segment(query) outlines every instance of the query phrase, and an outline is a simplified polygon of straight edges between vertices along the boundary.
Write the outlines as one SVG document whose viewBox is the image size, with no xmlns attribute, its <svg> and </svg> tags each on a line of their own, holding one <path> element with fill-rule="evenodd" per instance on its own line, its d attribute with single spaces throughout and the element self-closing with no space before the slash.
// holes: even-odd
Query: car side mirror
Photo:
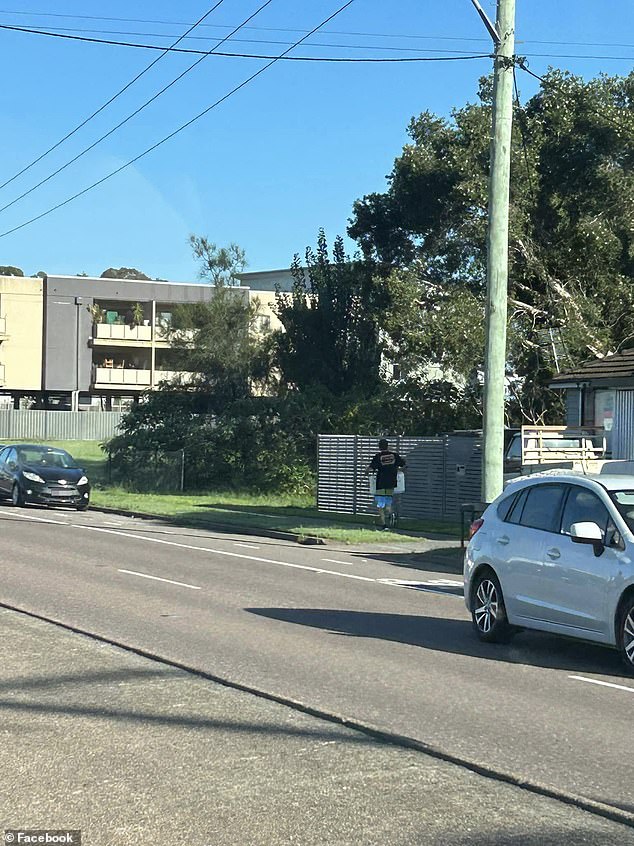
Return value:
<svg viewBox="0 0 634 846">
<path fill-rule="evenodd" d="M 17 464 L 13 461 L 11 461 L 7 463 L 7 466 L 9 470 L 13 471 L 17 469 Z"/>
<path fill-rule="evenodd" d="M 605 547 L 603 532 L 597 524 L 593 522 L 581 522 L 572 524 L 570 528 L 570 535 L 573 543 L 578 543 L 592 545 L 594 549 L 595 556 L 600 556 L 603 552 Z"/>
</svg>

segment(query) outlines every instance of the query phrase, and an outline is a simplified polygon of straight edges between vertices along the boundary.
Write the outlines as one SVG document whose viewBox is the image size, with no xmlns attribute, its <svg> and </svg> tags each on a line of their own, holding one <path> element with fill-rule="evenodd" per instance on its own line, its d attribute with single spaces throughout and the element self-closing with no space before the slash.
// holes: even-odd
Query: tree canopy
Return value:
<svg viewBox="0 0 634 846">
<path fill-rule="evenodd" d="M 549 72 L 536 95 L 516 111 L 512 155 L 509 298 L 509 372 L 519 378 L 516 413 L 537 420 L 551 401 L 543 387 L 554 371 L 575 365 L 579 360 L 613 351 L 634 339 L 634 224 L 634 73 L 626 77 L 602 76 L 588 82 L 559 70 Z M 412 120 L 408 129 L 411 141 L 396 160 L 385 193 L 368 195 L 355 203 L 348 233 L 357 240 L 365 256 L 400 271 L 417 267 L 422 290 L 432 283 L 446 292 L 462 292 L 458 316 L 440 305 L 438 313 L 446 317 L 448 335 L 456 336 L 451 327 L 455 316 L 463 323 L 470 310 L 472 326 L 481 325 L 486 259 L 487 191 L 491 110 L 490 80 L 482 81 L 479 102 L 455 110 L 450 121 L 426 112 Z M 483 347 L 472 363 L 481 366 Z"/>
<path fill-rule="evenodd" d="M 151 278 L 138 269 L 125 267 L 116 268 L 110 267 L 103 271 L 100 278 L 151 281 Z"/>
<path fill-rule="evenodd" d="M 234 242 L 225 247 L 219 247 L 204 236 L 199 236 L 191 234 L 189 241 L 193 255 L 199 261 L 199 278 L 217 286 L 226 285 L 239 285 L 238 275 L 247 267 L 246 252 Z"/>
</svg>

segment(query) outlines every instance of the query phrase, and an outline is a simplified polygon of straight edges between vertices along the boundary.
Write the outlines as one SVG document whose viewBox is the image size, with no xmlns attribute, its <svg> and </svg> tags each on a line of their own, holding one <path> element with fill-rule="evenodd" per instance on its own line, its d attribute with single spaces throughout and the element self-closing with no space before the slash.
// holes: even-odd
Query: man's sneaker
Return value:
<svg viewBox="0 0 634 846">
<path fill-rule="evenodd" d="M 384 526 L 380 528 L 380 531 L 390 531 L 390 530 L 389 526 Z"/>
</svg>

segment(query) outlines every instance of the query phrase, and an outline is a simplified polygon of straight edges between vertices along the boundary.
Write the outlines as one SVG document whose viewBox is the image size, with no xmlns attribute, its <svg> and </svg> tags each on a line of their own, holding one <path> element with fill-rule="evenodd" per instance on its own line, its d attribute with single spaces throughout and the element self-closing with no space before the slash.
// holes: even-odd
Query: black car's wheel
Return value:
<svg viewBox="0 0 634 846">
<path fill-rule="evenodd" d="M 82 502 L 76 505 L 76 510 L 79 511 L 84 511 L 88 510 L 89 504 L 88 502 Z"/>
<path fill-rule="evenodd" d="M 621 607 L 619 616 L 617 629 L 618 645 L 623 661 L 629 672 L 634 675 L 634 595 L 630 595 L 625 601 Z"/>
<path fill-rule="evenodd" d="M 23 491 L 22 490 L 16 481 L 13 485 L 12 490 L 11 499 L 13 506 L 18 507 L 23 507 L 26 503 Z"/>
<path fill-rule="evenodd" d="M 509 641 L 513 634 L 513 630 L 508 622 L 500 583 L 493 571 L 485 570 L 477 576 L 473 587 L 472 614 L 472 621 L 477 634 L 482 641 L 503 643 Z"/>
</svg>

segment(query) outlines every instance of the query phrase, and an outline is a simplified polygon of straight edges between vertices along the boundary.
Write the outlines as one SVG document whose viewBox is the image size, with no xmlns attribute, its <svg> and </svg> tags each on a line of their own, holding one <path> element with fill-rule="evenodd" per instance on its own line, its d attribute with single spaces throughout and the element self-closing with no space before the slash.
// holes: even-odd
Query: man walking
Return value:
<svg viewBox="0 0 634 846">
<path fill-rule="evenodd" d="M 405 468 L 406 464 L 403 458 L 397 453 L 390 450 L 387 439 L 380 439 L 379 444 L 379 452 L 375 454 L 368 466 L 368 473 L 376 471 L 376 479 L 375 502 L 378 510 L 379 530 L 389 531 L 386 518 L 390 517 L 392 512 L 393 492 L 397 485 L 397 476 L 399 468 Z"/>
</svg>

